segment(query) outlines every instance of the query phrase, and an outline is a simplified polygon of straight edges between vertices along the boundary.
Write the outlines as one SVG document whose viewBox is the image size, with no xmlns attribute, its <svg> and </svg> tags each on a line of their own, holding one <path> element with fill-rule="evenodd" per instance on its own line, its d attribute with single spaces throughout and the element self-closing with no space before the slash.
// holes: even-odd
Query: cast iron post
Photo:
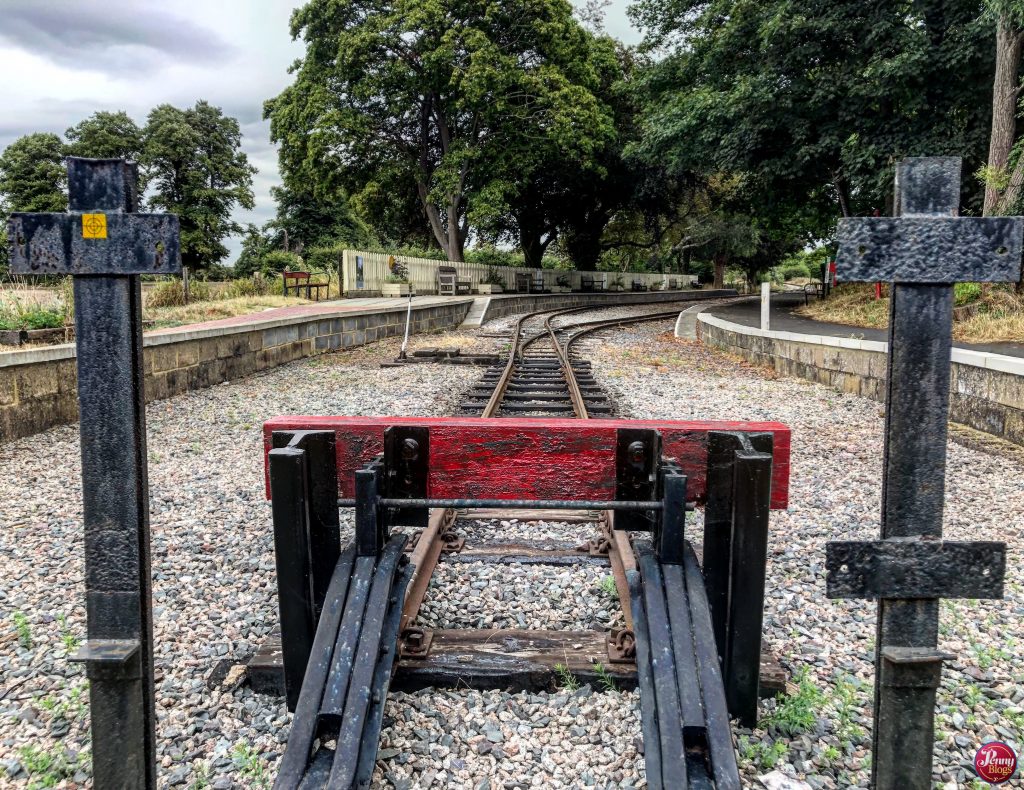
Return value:
<svg viewBox="0 0 1024 790">
<path fill-rule="evenodd" d="M 74 286 L 83 496 L 88 639 L 73 660 L 85 662 L 90 683 L 90 709 L 94 783 L 96 788 L 156 788 L 155 727 L 148 481 L 144 403 L 140 273 L 164 274 L 180 272 L 177 217 L 169 215 L 138 215 L 137 209 L 137 168 L 132 162 L 69 158 L 69 211 L 65 214 L 12 214 L 8 229 L 13 273 L 74 276 Z"/>
<path fill-rule="evenodd" d="M 837 272 L 844 282 L 891 282 L 891 298 L 880 542 L 833 542 L 827 546 L 828 596 L 879 599 L 876 645 L 872 786 L 886 790 L 924 790 L 931 787 L 935 697 L 945 656 L 937 651 L 939 597 L 1001 597 L 1006 545 L 997 543 L 945 543 L 941 541 L 949 396 L 953 285 L 957 281 L 1018 281 L 1024 225 L 1020 218 L 958 218 L 961 161 L 956 158 L 905 159 L 896 170 L 900 218 L 855 218 L 840 220 Z"/>
</svg>

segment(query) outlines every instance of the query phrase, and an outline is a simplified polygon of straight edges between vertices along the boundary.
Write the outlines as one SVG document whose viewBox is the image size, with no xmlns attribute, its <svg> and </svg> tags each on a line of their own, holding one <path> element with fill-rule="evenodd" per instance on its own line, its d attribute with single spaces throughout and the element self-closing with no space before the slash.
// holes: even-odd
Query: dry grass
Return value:
<svg viewBox="0 0 1024 790">
<path fill-rule="evenodd" d="M 953 336 L 959 341 L 971 343 L 1002 342 L 1024 342 L 1024 298 L 1006 287 L 994 287 L 981 296 L 978 312 L 970 318 L 954 323 Z M 887 297 L 875 300 L 873 285 L 845 285 L 835 289 L 830 297 L 798 308 L 795 312 L 800 315 L 817 320 L 853 326 L 873 328 L 886 328 L 888 324 L 889 301 Z"/>
<path fill-rule="evenodd" d="M 273 295 L 253 297 L 245 297 L 212 301 L 198 302 L 189 305 L 161 308 L 147 308 L 144 312 L 144 318 L 153 321 L 156 328 L 172 327 L 238 316 L 261 311 L 267 309 L 300 305 L 311 303 L 306 299 Z"/>
</svg>

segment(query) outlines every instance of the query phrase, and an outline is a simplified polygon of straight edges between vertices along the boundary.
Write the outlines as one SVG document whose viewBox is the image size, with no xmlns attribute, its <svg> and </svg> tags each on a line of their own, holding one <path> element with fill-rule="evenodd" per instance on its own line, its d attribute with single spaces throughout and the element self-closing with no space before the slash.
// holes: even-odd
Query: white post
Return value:
<svg viewBox="0 0 1024 790">
<path fill-rule="evenodd" d="M 770 330 L 770 298 L 771 286 L 770 282 L 763 282 L 761 285 L 761 299 L 760 303 L 761 307 L 760 324 L 760 328 L 765 331 Z"/>
</svg>

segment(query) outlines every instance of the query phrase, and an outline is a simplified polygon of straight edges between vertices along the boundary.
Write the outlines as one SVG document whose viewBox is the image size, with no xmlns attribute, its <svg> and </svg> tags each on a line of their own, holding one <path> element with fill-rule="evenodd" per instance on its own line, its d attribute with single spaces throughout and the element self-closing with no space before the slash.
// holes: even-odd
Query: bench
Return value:
<svg viewBox="0 0 1024 790">
<path fill-rule="evenodd" d="M 812 282 L 804 285 L 803 290 L 805 305 L 809 303 L 809 299 L 811 295 L 815 296 L 817 298 L 822 298 L 824 289 L 822 282 Z"/>
<path fill-rule="evenodd" d="M 605 288 L 605 283 L 603 279 L 598 280 L 593 277 L 585 276 L 581 278 L 581 291 L 586 292 L 603 291 Z"/>
<path fill-rule="evenodd" d="M 677 290 L 680 286 L 678 280 L 673 278 L 669 280 L 668 287 L 669 290 Z"/>
<path fill-rule="evenodd" d="M 327 289 L 327 295 L 329 296 L 330 281 L 313 281 L 310 272 L 284 270 L 282 274 L 283 282 L 283 295 L 288 297 L 289 291 L 294 291 L 296 296 L 300 296 L 303 290 L 305 293 L 305 298 L 320 301 L 320 289 Z M 295 281 L 290 285 L 289 280 Z"/>
<path fill-rule="evenodd" d="M 532 277 L 530 283 L 530 292 L 535 293 L 546 294 L 551 293 L 551 289 L 547 288 L 545 283 L 543 273 L 537 271 Z"/>
<path fill-rule="evenodd" d="M 439 266 L 436 273 L 437 285 L 437 293 L 440 295 L 457 295 L 461 293 L 470 293 L 472 283 L 468 280 L 459 280 L 456 267 L 446 266 Z"/>
<path fill-rule="evenodd" d="M 515 273 L 515 289 L 517 293 L 525 293 L 527 294 L 531 292 L 531 275 L 526 273 Z"/>
<path fill-rule="evenodd" d="M 644 283 L 638 280 L 632 280 L 632 291 L 648 291 L 648 286 Z"/>
</svg>

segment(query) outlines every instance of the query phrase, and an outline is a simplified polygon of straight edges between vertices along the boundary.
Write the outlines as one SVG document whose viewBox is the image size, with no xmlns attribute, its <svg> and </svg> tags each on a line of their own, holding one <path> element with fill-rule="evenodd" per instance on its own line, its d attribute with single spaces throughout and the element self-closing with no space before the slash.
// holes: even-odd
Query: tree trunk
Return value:
<svg viewBox="0 0 1024 790">
<path fill-rule="evenodd" d="M 448 258 L 450 262 L 464 262 L 464 239 L 459 216 L 460 198 L 457 196 L 450 199 L 448 207 L 447 219 L 448 231 Z"/>
<path fill-rule="evenodd" d="M 837 190 L 838 198 L 842 216 L 846 218 L 851 216 L 849 189 L 844 178 L 836 174 L 833 178 L 833 182 Z"/>
<path fill-rule="evenodd" d="M 725 253 L 716 253 L 713 258 L 714 264 L 714 282 L 713 286 L 716 290 L 724 288 L 724 279 L 728 258 Z"/>
<path fill-rule="evenodd" d="M 993 86 L 992 121 L 983 214 L 989 216 L 996 212 L 1001 196 L 1000 180 L 1004 177 L 1015 138 L 1017 103 L 1020 88 L 1018 75 L 1021 62 L 1024 32 L 1017 28 L 1006 15 L 1001 15 L 997 26 L 996 43 L 996 65 Z"/>
</svg>

